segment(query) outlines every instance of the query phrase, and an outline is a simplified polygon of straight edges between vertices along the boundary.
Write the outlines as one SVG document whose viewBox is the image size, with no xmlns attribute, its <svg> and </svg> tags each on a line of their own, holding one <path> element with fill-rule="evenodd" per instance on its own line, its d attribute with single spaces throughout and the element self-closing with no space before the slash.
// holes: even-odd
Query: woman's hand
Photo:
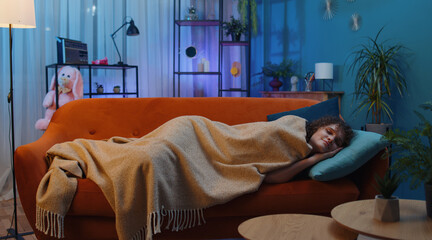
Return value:
<svg viewBox="0 0 432 240">
<path fill-rule="evenodd" d="M 322 153 L 317 153 L 313 155 L 315 162 L 316 163 L 320 162 L 321 161 L 332 157 L 338 153 L 338 152 L 342 150 L 342 147 L 340 147 L 336 149 L 328 152 Z"/>
<path fill-rule="evenodd" d="M 268 173 L 265 178 L 264 181 L 268 183 L 281 183 L 286 182 L 292 179 L 296 175 L 300 172 L 309 167 L 321 161 L 332 157 L 338 153 L 343 147 L 340 147 L 336 149 L 329 152 L 312 154 L 312 156 L 296 162 L 288 167 L 284 168 Z"/>
<path fill-rule="evenodd" d="M 296 175 L 300 172 L 309 167 L 325 159 L 332 157 L 342 149 L 341 147 L 332 151 L 324 153 L 317 153 L 313 155 L 302 160 L 296 162 L 288 167 L 284 168 L 268 173 L 265 178 L 264 181 L 268 183 L 279 183 L 286 182 L 292 179 Z"/>
</svg>

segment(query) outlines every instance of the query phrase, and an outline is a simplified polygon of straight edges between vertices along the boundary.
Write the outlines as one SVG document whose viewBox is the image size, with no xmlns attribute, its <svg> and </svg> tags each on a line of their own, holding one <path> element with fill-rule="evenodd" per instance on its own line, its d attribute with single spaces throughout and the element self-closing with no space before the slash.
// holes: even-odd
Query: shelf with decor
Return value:
<svg viewBox="0 0 432 240">
<path fill-rule="evenodd" d="M 139 97 L 138 86 L 138 66 L 134 65 L 109 65 L 87 64 L 52 64 L 45 67 L 46 75 L 46 92 L 50 91 L 49 90 L 49 69 L 54 69 L 56 96 L 57 102 L 58 104 L 58 94 L 57 90 L 58 84 L 58 77 L 56 73 L 64 66 L 70 66 L 75 67 L 80 71 L 84 69 L 88 70 L 88 92 L 84 92 L 83 95 L 91 98 L 95 96 L 110 96 L 108 95 L 117 96 L 123 96 L 124 98 L 128 96 L 132 96 Z M 93 87 L 93 78 L 94 70 L 101 70 L 112 70 L 116 71 L 121 70 L 122 72 L 121 92 L 117 93 L 113 92 L 99 93 L 91 91 L 96 88 Z M 127 70 L 135 70 L 135 91 L 126 91 L 126 78 Z"/>
<path fill-rule="evenodd" d="M 261 93 L 262 97 L 277 98 L 304 98 L 316 100 L 321 101 L 325 101 L 329 99 L 334 97 L 338 97 L 339 99 L 343 96 L 344 92 L 342 91 L 262 91 Z"/>
<path fill-rule="evenodd" d="M 220 44 L 221 45 L 220 58 L 221 63 L 220 65 L 224 66 L 223 56 L 224 54 L 224 49 L 234 47 L 238 48 L 236 47 L 244 48 L 246 56 L 245 58 L 246 60 L 246 71 L 243 71 L 246 76 L 246 85 L 239 88 L 240 87 L 225 87 L 222 80 L 228 76 L 229 77 L 234 77 L 230 74 L 223 74 L 225 71 L 221 74 L 222 78 L 220 79 L 218 92 L 219 90 L 219 96 L 223 96 L 223 93 L 228 93 L 237 92 L 244 95 L 245 94 L 248 98 L 250 95 L 250 59 L 250 39 L 249 37 L 248 41 L 221 41 Z M 228 82 L 232 83 L 233 80 L 229 81 Z"/>
<path fill-rule="evenodd" d="M 237 42 L 229 41 L 222 41 L 219 43 L 223 46 L 248 46 L 251 44 L 247 41 L 241 41 Z"/>
<path fill-rule="evenodd" d="M 195 8 L 189 7 L 189 9 L 185 9 L 185 5 L 189 2 L 182 0 L 175 0 L 174 9 L 173 54 L 173 96 L 181 97 L 180 88 L 180 84 L 187 79 L 186 76 L 212 76 L 212 80 L 217 80 L 218 96 L 222 97 L 224 92 L 238 92 L 243 96 L 250 96 L 250 34 L 248 33 L 243 41 L 227 41 L 224 37 L 225 31 L 223 30 L 224 18 L 223 12 L 224 6 L 224 0 L 220 0 L 214 5 L 219 7 L 218 16 L 212 17 L 218 19 L 198 19 L 198 15 Z M 182 29 L 198 28 L 200 27 L 206 31 L 217 31 L 218 38 L 215 42 L 215 46 L 205 46 L 204 49 L 217 48 L 217 68 L 215 64 L 212 69 L 200 69 L 196 66 L 186 68 L 184 64 L 188 57 L 191 59 L 195 58 L 198 53 L 195 47 L 190 48 L 192 55 L 188 55 L 188 47 L 184 49 L 180 46 L 185 44 L 181 41 L 184 37 L 182 33 Z M 227 66 L 226 60 L 223 62 L 223 51 L 228 47 L 240 47 L 246 49 L 245 54 L 247 55 L 243 70 L 246 80 L 242 87 L 224 86 L 224 80 L 227 82 L 231 81 L 226 79 L 229 71 L 224 71 Z M 248 13 L 250 16 L 250 8 Z M 182 56 L 183 54 L 187 56 Z"/>
<path fill-rule="evenodd" d="M 181 26 L 219 26 L 220 23 L 219 20 L 176 20 L 175 23 L 176 25 Z"/>
<path fill-rule="evenodd" d="M 247 92 L 247 91 L 246 89 L 238 88 L 231 88 L 227 89 L 220 89 L 220 91 L 225 92 Z"/>
<path fill-rule="evenodd" d="M 220 72 L 174 72 L 174 74 L 183 75 L 220 75 Z"/>
</svg>

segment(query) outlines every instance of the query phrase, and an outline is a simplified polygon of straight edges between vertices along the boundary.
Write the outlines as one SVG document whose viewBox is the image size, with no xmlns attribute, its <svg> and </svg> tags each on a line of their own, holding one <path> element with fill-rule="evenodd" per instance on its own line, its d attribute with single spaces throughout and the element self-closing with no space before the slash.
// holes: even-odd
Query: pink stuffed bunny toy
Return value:
<svg viewBox="0 0 432 240">
<path fill-rule="evenodd" d="M 66 66 L 60 69 L 58 73 L 58 94 L 59 107 L 60 107 L 70 101 L 83 98 L 83 82 L 82 77 L 79 70 L 77 68 Z M 45 117 L 36 121 L 35 127 L 36 129 L 45 130 L 48 126 L 49 123 L 53 115 L 56 110 L 56 103 L 55 80 L 55 76 L 53 76 L 51 81 L 50 90 L 46 95 L 43 101 L 43 106 L 46 108 Z"/>
</svg>

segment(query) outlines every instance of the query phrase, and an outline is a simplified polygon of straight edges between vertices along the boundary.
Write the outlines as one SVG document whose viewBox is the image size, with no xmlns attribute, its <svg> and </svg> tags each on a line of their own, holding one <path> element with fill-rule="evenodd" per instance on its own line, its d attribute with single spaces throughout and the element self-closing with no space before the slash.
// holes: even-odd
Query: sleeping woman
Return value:
<svg viewBox="0 0 432 240">
<path fill-rule="evenodd" d="M 308 157 L 296 162 L 290 166 L 273 171 L 267 174 L 264 181 L 268 183 L 282 183 L 290 180 L 299 173 L 305 169 L 321 161 L 334 156 L 337 153 L 343 148 L 349 145 L 350 142 L 353 137 L 353 131 L 349 125 L 338 117 L 327 116 L 311 122 L 306 122 L 306 141 L 313 147 Z"/>
<path fill-rule="evenodd" d="M 47 153 L 47 161 L 50 167 L 40 184 L 36 196 L 37 214 L 36 227 L 45 233 L 49 232 L 59 238 L 63 237 L 64 218 L 73 199 L 77 186 L 77 178 L 88 178 L 97 184 L 116 214 L 116 230 L 120 240 L 144 238 L 151 239 L 153 234 L 161 232 L 161 225 L 176 231 L 192 227 L 204 221 L 203 209 L 224 203 L 242 195 L 257 191 L 263 182 L 278 183 L 289 181 L 301 171 L 318 162 L 333 156 L 350 142 L 353 134 L 349 126 L 338 118 L 327 117 L 308 123 L 302 118 L 294 116 L 286 116 L 271 122 L 258 122 L 235 125 L 229 125 L 198 116 L 183 116 L 171 120 L 141 138 L 135 139 L 116 137 L 106 140 L 77 139 L 73 141 L 54 145 Z"/>
</svg>

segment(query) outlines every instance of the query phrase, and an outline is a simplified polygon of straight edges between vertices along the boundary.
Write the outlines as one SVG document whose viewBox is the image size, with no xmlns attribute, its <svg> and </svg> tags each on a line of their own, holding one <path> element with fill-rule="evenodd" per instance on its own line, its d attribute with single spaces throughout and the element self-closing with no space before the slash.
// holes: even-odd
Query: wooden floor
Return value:
<svg viewBox="0 0 432 240">
<path fill-rule="evenodd" d="M 6 201 L 0 201 L 0 239 L 3 239 L 8 234 L 7 229 L 14 228 L 11 224 L 13 209 L 13 200 Z M 25 216 L 22 208 L 18 199 L 18 227 L 19 233 L 31 232 L 32 230 Z M 37 240 L 34 234 L 23 236 L 21 239 L 30 240 Z M 359 235 L 358 240 L 375 240 L 374 238 L 370 238 L 365 236 Z M 227 240 L 243 240 L 241 239 L 224 239 Z M 12 237 L 8 239 L 13 239 Z"/>
<path fill-rule="evenodd" d="M 13 216 L 13 198 L 12 200 L 2 201 L 0 201 L 0 239 L 1 239 L 8 235 L 8 233 L 7 229 L 11 228 L 15 228 L 14 224 L 12 225 L 11 226 L 11 222 L 13 219 L 12 214 Z M 18 229 L 19 233 L 24 233 L 33 231 L 28 222 L 25 216 L 19 200 L 18 200 L 17 204 L 18 206 L 17 210 L 18 214 Z M 34 234 L 30 235 L 22 236 L 21 240 L 22 239 L 31 240 L 36 240 L 36 238 Z M 13 238 L 8 238 L 11 239 L 15 239 Z"/>
</svg>

